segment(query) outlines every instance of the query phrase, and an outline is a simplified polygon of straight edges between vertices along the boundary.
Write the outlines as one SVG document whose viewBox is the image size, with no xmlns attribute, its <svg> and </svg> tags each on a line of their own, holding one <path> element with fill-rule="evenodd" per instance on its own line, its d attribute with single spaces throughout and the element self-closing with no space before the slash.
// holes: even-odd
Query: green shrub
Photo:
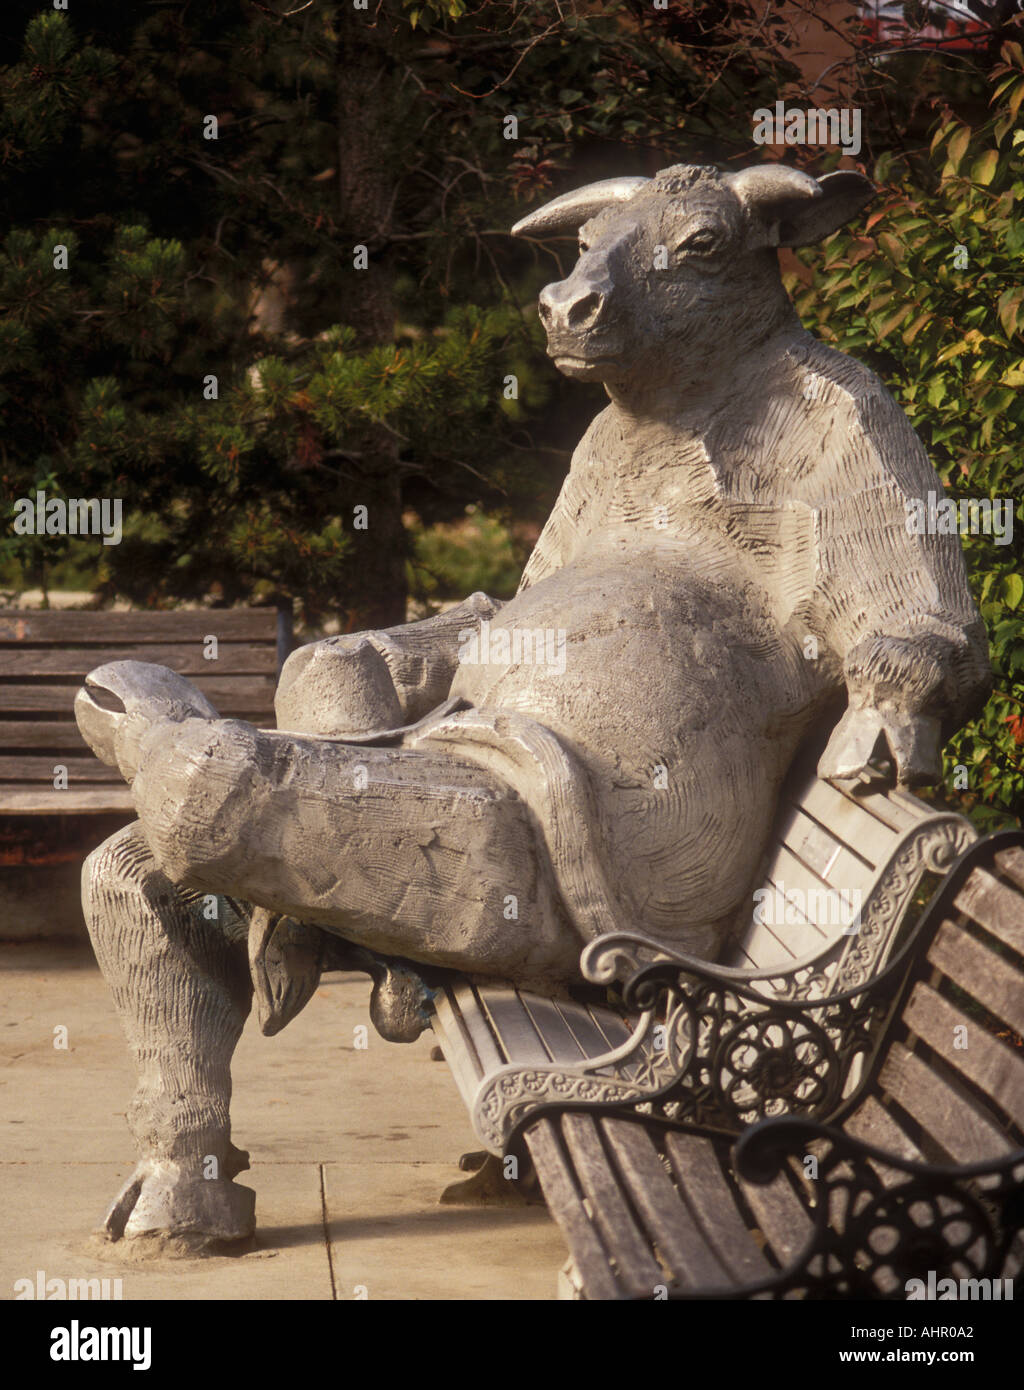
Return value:
<svg viewBox="0 0 1024 1390">
<path fill-rule="evenodd" d="M 972 586 L 990 635 L 996 689 L 985 710 L 951 741 L 945 759 L 943 796 L 987 829 L 1019 816 L 1024 805 L 1024 515 L 1019 502 L 1024 472 L 1021 443 L 1024 433 L 1024 282 L 1021 277 L 1024 228 L 1019 209 L 1024 196 L 1024 56 L 1018 44 L 1006 44 L 995 78 L 990 117 L 976 128 L 948 119 L 937 125 L 927 158 L 884 154 L 874 168 L 880 196 L 864 225 L 839 232 L 806 262 L 815 272 L 807 285 L 795 273 L 786 277 L 804 323 L 825 340 L 871 364 L 890 386 L 924 443 L 950 497 L 1013 499 L 1012 542 L 999 545 L 993 535 L 967 535 L 962 539 Z"/>
</svg>

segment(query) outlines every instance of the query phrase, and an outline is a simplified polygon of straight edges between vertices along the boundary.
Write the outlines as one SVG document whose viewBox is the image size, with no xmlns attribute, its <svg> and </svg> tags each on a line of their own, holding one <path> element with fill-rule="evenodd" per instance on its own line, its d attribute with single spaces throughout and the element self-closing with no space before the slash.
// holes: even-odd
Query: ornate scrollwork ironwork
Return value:
<svg viewBox="0 0 1024 1390">
<path fill-rule="evenodd" d="M 888 1298 L 936 1297 L 950 1279 L 958 1296 L 978 1296 L 977 1280 L 1003 1280 L 1015 1287 L 1006 1272 L 1010 1248 L 1024 1225 L 1024 1202 L 1021 1198 L 1024 1149 L 1018 1149 L 999 1159 L 970 1165 L 933 1165 L 908 1160 L 850 1137 L 837 1128 L 790 1116 L 761 1123 L 747 1130 L 736 1145 L 733 1162 L 739 1178 L 752 1183 L 768 1183 L 779 1177 L 788 1163 L 802 1160 L 813 1145 L 818 1152 L 812 1199 L 813 1230 L 803 1250 L 779 1274 L 736 1289 L 669 1290 L 669 1296 L 682 1299 L 728 1297 Z M 903 1181 L 882 1181 L 881 1168 L 907 1175 Z M 920 1293 L 910 1286 L 920 1280 Z M 962 1281 L 971 1281 L 966 1293 Z"/>
<path fill-rule="evenodd" d="M 474 1120 L 482 1141 L 495 1151 L 508 1147 L 517 1129 L 543 1110 L 588 1107 L 642 1114 L 653 1120 L 732 1136 L 761 1119 L 786 1113 L 828 1118 L 845 1099 L 855 1064 L 872 1053 L 903 976 L 899 968 L 880 978 L 876 989 L 813 1000 L 769 1000 L 758 988 L 694 960 L 683 970 L 677 961 L 642 963 L 623 988 L 625 1008 L 641 1012 L 631 1040 L 616 1051 L 573 1066 L 504 1066 L 485 1077 L 474 1106 Z M 604 948 L 621 954 L 621 941 Z"/>
<path fill-rule="evenodd" d="M 481 1139 L 493 1152 L 505 1151 L 524 1122 L 542 1111 L 581 1105 L 643 1115 L 660 1122 L 734 1136 L 758 1120 L 788 1114 L 829 1120 L 867 1079 L 873 1057 L 909 966 L 910 935 L 895 960 L 884 966 L 920 878 L 927 871 L 942 872 L 977 836 L 960 817 L 939 813 L 914 827 L 905 837 L 863 905 L 858 933 L 839 938 L 818 956 L 773 969 L 754 971 L 711 965 L 637 933 L 612 932 L 588 944 L 581 957 L 581 970 L 593 984 L 620 983 L 624 1010 L 637 1019 L 630 1042 L 615 1051 L 576 1063 L 501 1067 L 484 1077 L 474 1105 L 474 1122 Z"/>
</svg>

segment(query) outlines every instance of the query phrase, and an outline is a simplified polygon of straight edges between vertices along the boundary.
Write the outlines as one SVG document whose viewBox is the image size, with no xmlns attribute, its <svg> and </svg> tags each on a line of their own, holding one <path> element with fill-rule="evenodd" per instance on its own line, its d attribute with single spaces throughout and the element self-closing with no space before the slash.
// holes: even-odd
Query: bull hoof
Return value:
<svg viewBox="0 0 1024 1390">
<path fill-rule="evenodd" d="M 238 1247 L 240 1242 L 251 1243 L 255 1232 L 255 1192 L 226 1178 L 205 1179 L 185 1172 L 175 1162 L 141 1162 L 111 1205 L 99 1233 L 106 1241 L 142 1242 L 155 1253 L 192 1256 Z"/>
</svg>

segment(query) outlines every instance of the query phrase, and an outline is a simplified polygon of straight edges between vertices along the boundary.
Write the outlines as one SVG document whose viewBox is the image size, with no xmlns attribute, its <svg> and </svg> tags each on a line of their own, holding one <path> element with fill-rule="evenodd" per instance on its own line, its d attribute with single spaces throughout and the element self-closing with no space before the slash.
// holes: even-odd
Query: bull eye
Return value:
<svg viewBox="0 0 1024 1390">
<path fill-rule="evenodd" d="M 683 239 L 677 246 L 676 251 L 693 252 L 701 253 L 713 250 L 717 244 L 718 239 L 714 231 L 708 228 L 703 228 L 692 233 Z"/>
<path fill-rule="evenodd" d="M 590 244 L 582 235 L 578 240 L 578 249 L 581 254 L 587 252 L 590 248 Z"/>
</svg>

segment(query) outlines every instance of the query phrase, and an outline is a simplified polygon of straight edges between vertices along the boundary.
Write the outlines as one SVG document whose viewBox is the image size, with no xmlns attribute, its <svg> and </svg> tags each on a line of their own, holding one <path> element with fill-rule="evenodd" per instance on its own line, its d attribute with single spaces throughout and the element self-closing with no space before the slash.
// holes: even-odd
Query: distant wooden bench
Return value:
<svg viewBox="0 0 1024 1390">
<path fill-rule="evenodd" d="M 971 935 L 973 922 L 1024 951 L 1024 850 L 1007 860 L 1003 880 L 979 868 L 933 942 L 901 944 L 929 874 L 939 884 L 965 852 L 983 854 L 971 825 L 900 790 L 875 791 L 822 781 L 805 761 L 788 781 L 760 883 L 772 898 L 781 883 L 794 905 L 783 924 L 750 918 L 723 966 L 703 966 L 624 932 L 592 943 L 581 957 L 584 973 L 595 983 L 632 978 L 618 1006 L 579 990 L 574 998 L 550 998 L 504 986 L 451 977 L 433 995 L 433 1028 L 497 1174 L 497 1156 L 511 1155 L 531 1167 L 571 1249 L 563 1288 L 573 1296 L 610 1299 L 740 1294 L 746 1285 L 768 1288 L 815 1230 L 820 1243 L 832 1232 L 813 1205 L 813 1185 L 788 1172 L 765 1190 L 737 1178 L 729 1154 L 734 1138 L 776 1115 L 812 1125 L 859 1106 L 843 1141 L 861 1132 L 901 1154 L 974 1158 L 999 1133 L 1002 1154 L 1019 1141 L 1024 1114 L 1024 1057 L 971 1024 L 971 1050 L 935 1058 L 940 1033 L 968 1020 L 927 975 L 937 969 L 1019 1031 L 1023 1025 L 1020 964 L 1008 965 Z M 843 890 L 861 894 L 860 930 L 847 936 L 828 895 Z M 928 959 L 905 1007 L 907 972 L 926 949 Z M 902 1130 L 891 1120 L 889 1100 L 915 1118 Z M 984 899 L 989 916 L 959 917 Z M 969 1077 L 969 1097 L 951 1076 Z"/>
<path fill-rule="evenodd" d="M 156 662 L 187 676 L 224 715 L 271 727 L 277 676 L 291 646 L 291 613 L 268 608 L 175 611 L 74 611 L 0 610 L 0 812 L 16 815 L 53 815 L 132 811 L 131 793 L 116 770 L 101 765 L 82 740 L 73 716 L 73 699 L 86 674 L 100 664 L 125 659 Z M 216 659 L 209 658 L 209 637 L 216 637 Z M 66 769 L 67 788 L 56 789 L 55 781 L 63 781 L 59 768 Z"/>
</svg>

